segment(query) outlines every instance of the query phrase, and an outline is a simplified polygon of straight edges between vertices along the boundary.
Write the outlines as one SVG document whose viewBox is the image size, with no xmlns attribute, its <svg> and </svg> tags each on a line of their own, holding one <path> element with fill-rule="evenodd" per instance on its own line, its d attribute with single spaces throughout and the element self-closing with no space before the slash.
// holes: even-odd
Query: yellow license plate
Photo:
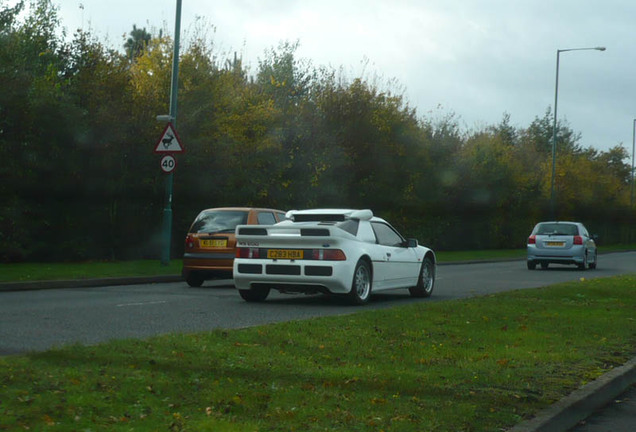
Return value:
<svg viewBox="0 0 636 432">
<path fill-rule="evenodd" d="M 272 259 L 303 259 L 303 250 L 293 250 L 281 249 L 283 250 L 275 249 L 271 249 L 267 251 L 267 258 Z"/>
<path fill-rule="evenodd" d="M 556 242 L 552 241 L 552 242 L 549 241 L 545 243 L 547 247 L 548 246 L 562 247 L 566 244 L 563 242 Z"/>
<path fill-rule="evenodd" d="M 215 248 L 226 247 L 227 245 L 227 239 L 212 239 L 210 240 L 200 240 L 200 243 L 201 247 L 210 247 Z"/>
</svg>

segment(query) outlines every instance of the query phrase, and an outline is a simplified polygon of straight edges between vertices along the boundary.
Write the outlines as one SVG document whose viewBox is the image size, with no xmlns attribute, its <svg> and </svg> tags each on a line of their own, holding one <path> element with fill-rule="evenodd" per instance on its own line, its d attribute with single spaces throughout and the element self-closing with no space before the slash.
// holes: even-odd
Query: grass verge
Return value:
<svg viewBox="0 0 636 432">
<path fill-rule="evenodd" d="M 169 266 L 164 266 L 157 260 L 117 261 L 69 263 L 30 263 L 0 264 L 0 282 L 4 282 L 87 279 L 109 277 L 149 276 L 164 275 L 177 275 L 181 273 L 182 259 L 171 260 Z M 510 249 L 508 250 L 496 250 L 436 252 L 438 262 L 442 263 L 499 259 L 523 259 L 526 255 L 526 249 Z M 613 246 L 604 246 L 600 251 L 605 252 L 631 250 L 636 250 L 636 245 L 615 245 Z"/>
<path fill-rule="evenodd" d="M 449 262 L 472 261 L 499 259 L 518 259 L 525 258 L 527 253 L 526 249 L 510 249 L 508 250 L 488 250 L 466 251 L 450 251 L 446 252 L 444 251 L 436 252 L 437 261 L 441 263 Z"/>
<path fill-rule="evenodd" d="M 95 346 L 71 346 L 40 353 L 0 358 L 0 430 L 183 431 L 491 431 L 509 428 L 634 355 L 636 340 L 636 275 L 584 280 L 544 288 L 521 290 L 475 298 L 442 302 L 425 301 L 384 310 L 360 310 L 349 315 L 290 322 L 236 330 L 223 330 L 192 334 L 173 334 L 142 340 L 121 340 Z"/>
<path fill-rule="evenodd" d="M 72 263 L 22 263 L 0 264 L 0 282 L 34 281 L 51 280 L 65 280 L 86 279 L 111 277 L 146 276 L 169 275 L 181 274 L 182 260 L 172 260 L 168 266 L 164 266 L 157 260 L 138 260 L 136 261 L 103 261 Z"/>
</svg>

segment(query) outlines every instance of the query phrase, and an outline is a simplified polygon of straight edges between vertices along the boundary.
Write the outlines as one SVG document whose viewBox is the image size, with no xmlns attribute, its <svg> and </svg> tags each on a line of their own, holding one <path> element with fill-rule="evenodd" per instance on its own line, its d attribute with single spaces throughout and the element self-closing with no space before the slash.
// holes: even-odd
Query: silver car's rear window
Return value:
<svg viewBox="0 0 636 432">
<path fill-rule="evenodd" d="M 577 225 L 573 224 L 561 223 L 547 223 L 541 224 L 537 227 L 536 235 L 570 235 L 574 236 L 579 234 Z"/>
</svg>

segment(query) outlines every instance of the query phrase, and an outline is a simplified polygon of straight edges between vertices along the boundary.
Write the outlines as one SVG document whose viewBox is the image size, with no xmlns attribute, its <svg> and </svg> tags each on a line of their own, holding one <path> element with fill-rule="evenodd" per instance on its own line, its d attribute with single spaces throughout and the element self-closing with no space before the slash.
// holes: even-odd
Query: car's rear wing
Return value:
<svg viewBox="0 0 636 432">
<path fill-rule="evenodd" d="M 370 209 L 360 210 L 334 209 L 313 209 L 311 210 L 291 210 L 286 213 L 286 219 L 296 222 L 337 222 L 349 219 L 370 220 L 373 218 L 373 213 Z"/>
</svg>

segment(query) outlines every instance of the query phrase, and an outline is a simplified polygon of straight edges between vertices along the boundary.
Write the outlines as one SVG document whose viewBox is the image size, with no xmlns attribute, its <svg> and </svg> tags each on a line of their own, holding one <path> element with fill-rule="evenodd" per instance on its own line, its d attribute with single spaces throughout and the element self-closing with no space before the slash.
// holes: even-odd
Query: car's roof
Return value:
<svg viewBox="0 0 636 432">
<path fill-rule="evenodd" d="M 542 221 L 544 222 L 540 222 L 536 225 L 543 224 L 557 224 L 561 223 L 566 224 L 582 224 L 581 222 L 569 221 Z"/>
</svg>

